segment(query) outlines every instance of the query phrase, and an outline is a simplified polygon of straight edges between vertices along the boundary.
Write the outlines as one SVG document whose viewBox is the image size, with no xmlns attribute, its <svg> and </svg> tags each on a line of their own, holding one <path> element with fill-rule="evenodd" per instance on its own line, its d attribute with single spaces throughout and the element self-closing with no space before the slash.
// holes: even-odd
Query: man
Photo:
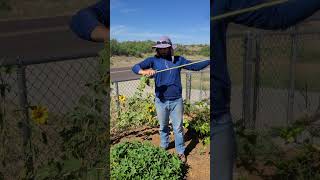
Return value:
<svg viewBox="0 0 320 180">
<path fill-rule="evenodd" d="M 233 168 L 235 157 L 235 138 L 233 129 L 233 125 L 230 113 L 230 105 L 231 83 L 227 67 L 226 52 L 226 31 L 230 22 L 263 29 L 270 29 L 274 30 L 279 29 L 284 29 L 297 23 L 310 16 L 320 8 L 320 0 L 289 0 L 288 2 L 271 7 L 258 10 L 252 12 L 239 15 L 218 21 L 213 21 L 211 24 L 211 53 L 213 61 L 211 65 L 210 89 L 211 105 L 211 150 L 211 157 L 210 161 L 211 171 L 210 175 L 212 180 L 228 180 L 232 179 L 233 173 Z M 266 0 L 211 0 L 211 17 L 249 7 L 266 2 Z"/>
<path fill-rule="evenodd" d="M 183 161 L 181 162 L 186 162 L 184 141 L 183 124 L 183 103 L 182 96 L 181 73 L 181 68 L 172 69 L 167 71 L 156 73 L 156 70 L 162 70 L 187 64 L 192 62 L 188 60 L 181 56 L 175 56 L 173 51 L 174 47 L 169 37 L 163 35 L 156 44 L 152 47 L 156 49 L 156 54 L 154 57 L 150 57 L 139 63 L 134 65 L 132 69 L 134 73 L 142 75 L 151 76 L 155 75 L 155 91 L 156 95 L 155 102 L 157 117 L 159 121 L 160 127 L 160 138 L 161 142 L 160 146 L 165 149 L 167 149 L 169 144 L 169 116 L 171 120 L 174 133 L 175 141 L 175 147 L 179 157 Z M 196 71 L 202 69 L 206 67 L 210 64 L 209 60 L 194 64 L 183 67 L 183 68 Z"/>
<path fill-rule="evenodd" d="M 109 25 L 110 27 L 109 18 L 109 1 L 107 4 L 107 0 L 102 0 L 97 3 L 93 5 L 79 11 L 73 16 L 71 21 L 70 26 L 74 33 L 76 33 L 79 37 L 84 39 L 87 40 L 98 42 L 107 42 L 109 38 Z"/>
<path fill-rule="evenodd" d="M 211 154 L 210 165 L 212 170 L 210 174 L 212 180 L 227 180 L 232 179 L 233 165 L 235 157 L 235 143 L 232 120 L 230 113 L 230 106 L 231 84 L 227 67 L 226 54 L 226 31 L 230 22 L 251 26 L 263 29 L 284 29 L 297 23 L 310 16 L 320 8 L 320 0 L 290 0 L 286 3 L 258 10 L 253 12 L 247 13 L 211 23 L 211 46 L 212 48 L 211 59 L 216 59 L 212 62 L 210 82 L 211 113 Z M 249 7 L 266 2 L 266 0 L 211 0 L 211 16 L 215 16 L 221 14 Z M 78 25 L 83 27 L 80 29 L 87 27 L 83 23 Z M 105 13 L 105 18 L 108 16 Z M 89 39 L 87 34 L 86 38 Z"/>
</svg>

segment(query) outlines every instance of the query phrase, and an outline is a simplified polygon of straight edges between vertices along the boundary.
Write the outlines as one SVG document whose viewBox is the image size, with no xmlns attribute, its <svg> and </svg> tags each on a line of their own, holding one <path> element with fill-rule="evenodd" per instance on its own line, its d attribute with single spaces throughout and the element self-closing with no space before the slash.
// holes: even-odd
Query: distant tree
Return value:
<svg viewBox="0 0 320 180">
<path fill-rule="evenodd" d="M 199 52 L 200 55 L 208 57 L 209 55 L 210 57 L 210 47 L 207 45 L 206 45 L 202 47 Z"/>
<path fill-rule="evenodd" d="M 174 54 L 178 56 L 180 56 L 187 55 L 189 51 L 186 47 L 186 46 L 178 44 L 177 45 L 177 46 L 175 50 L 174 49 Z"/>
<path fill-rule="evenodd" d="M 152 52 L 152 48 L 151 48 L 154 43 L 155 42 L 149 41 L 151 40 L 145 41 L 129 41 L 119 42 L 115 39 L 112 39 L 111 42 L 111 56 L 118 55 L 128 56 L 143 57 L 143 54 Z"/>
<path fill-rule="evenodd" d="M 111 50 L 111 56 L 130 56 L 139 57 L 139 58 L 143 57 L 143 54 L 152 53 L 154 49 L 150 48 L 156 43 L 154 42 L 149 40 L 145 41 L 126 41 L 120 42 L 115 39 L 110 40 Z M 185 45 L 177 44 L 177 48 L 175 49 L 174 54 L 178 56 L 199 55 L 205 56 L 208 57 L 210 53 L 209 46 L 207 45 Z"/>
</svg>

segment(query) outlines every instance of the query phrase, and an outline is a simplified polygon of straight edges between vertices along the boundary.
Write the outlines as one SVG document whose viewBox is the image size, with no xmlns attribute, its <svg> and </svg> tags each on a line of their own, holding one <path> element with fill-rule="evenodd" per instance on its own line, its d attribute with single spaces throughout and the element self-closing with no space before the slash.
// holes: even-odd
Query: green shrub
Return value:
<svg viewBox="0 0 320 180">
<path fill-rule="evenodd" d="M 155 44 L 151 41 L 130 41 L 118 42 L 117 40 L 113 39 L 112 39 L 110 43 L 111 51 L 111 56 L 115 56 L 116 55 L 120 56 L 121 55 L 126 56 L 143 57 L 143 54 L 149 53 L 153 52 L 152 47 L 153 44 Z"/>
<path fill-rule="evenodd" d="M 147 125 L 154 126 L 158 124 L 158 122 L 156 118 L 156 112 L 154 100 L 154 93 L 146 93 L 144 88 L 148 85 L 152 86 L 150 85 L 150 79 L 145 76 L 141 76 L 139 87 L 132 97 L 126 97 L 122 95 L 121 94 L 118 98 L 120 102 L 120 111 L 119 115 L 116 120 L 116 125 L 117 129 L 122 130 L 132 127 L 143 125 Z"/>
<path fill-rule="evenodd" d="M 203 144 L 209 144 L 210 140 L 210 105 L 208 101 L 205 100 L 194 103 L 193 105 L 188 102 L 185 102 L 185 114 L 187 114 L 189 118 L 184 121 L 184 127 L 195 131 L 200 139 L 201 139 Z"/>
<path fill-rule="evenodd" d="M 296 148 L 296 151 L 300 151 L 292 157 L 286 158 L 276 158 L 275 156 L 274 160 L 269 160 L 268 165 L 274 166 L 276 170 L 274 175 L 273 178 L 275 179 L 284 180 L 289 179 L 293 180 L 308 179 L 320 180 L 320 153 L 319 149 L 317 149 L 315 145 L 310 144 L 306 144 L 301 147 Z"/>
<path fill-rule="evenodd" d="M 209 46 L 205 46 L 201 48 L 199 52 L 199 56 L 200 55 L 208 57 L 210 56 L 210 47 Z"/>
<path fill-rule="evenodd" d="M 311 116 L 305 116 L 286 127 L 282 127 L 272 128 L 271 130 L 263 131 L 259 131 L 245 128 L 243 119 L 238 121 L 235 125 L 237 140 L 237 167 L 241 167 L 250 173 L 257 175 L 265 179 L 294 180 L 301 180 L 308 179 L 320 180 L 320 148 L 318 144 L 313 143 L 313 139 L 319 135 L 314 131 L 315 121 Z M 305 135 L 309 134 L 309 138 Z M 268 171 L 272 168 L 272 172 Z M 300 139 L 304 136 L 304 139 Z"/>
<path fill-rule="evenodd" d="M 128 41 L 120 42 L 115 39 L 110 40 L 111 56 L 132 56 L 142 58 L 144 53 L 145 54 L 146 54 L 154 52 L 152 48 L 152 46 L 156 43 L 150 40 L 144 41 Z M 177 47 L 174 52 L 174 55 L 178 56 L 199 55 L 208 57 L 210 54 L 210 50 L 208 45 L 187 45 L 177 44 Z M 192 50 L 192 48 L 197 47 L 201 48 L 196 50 Z"/>
<path fill-rule="evenodd" d="M 183 55 L 192 54 L 189 52 L 191 51 L 187 49 L 186 46 L 185 46 L 178 44 L 177 45 L 177 46 L 175 50 L 174 51 L 174 55 L 177 56 L 185 56 Z"/>
<path fill-rule="evenodd" d="M 182 179 L 183 175 L 183 164 L 176 155 L 172 155 L 167 152 L 163 149 L 154 146 L 148 143 L 134 142 L 125 142 L 120 144 L 115 145 L 111 150 L 111 179 L 141 179 L 146 180 L 163 179 L 167 180 L 168 179 L 174 180 L 175 179 Z"/>
</svg>

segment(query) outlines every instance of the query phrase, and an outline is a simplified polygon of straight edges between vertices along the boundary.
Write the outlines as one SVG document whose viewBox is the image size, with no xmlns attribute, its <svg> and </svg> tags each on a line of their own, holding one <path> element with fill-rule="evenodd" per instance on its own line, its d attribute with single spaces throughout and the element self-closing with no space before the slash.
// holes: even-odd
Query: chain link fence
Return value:
<svg viewBox="0 0 320 180">
<path fill-rule="evenodd" d="M 235 121 L 243 119 L 248 127 L 257 128 L 264 128 L 274 126 L 286 126 L 307 113 L 313 113 L 319 108 L 320 100 L 320 85 L 318 80 L 320 64 L 319 60 L 320 56 L 317 44 L 319 44 L 320 32 L 300 31 L 296 27 L 289 30 L 280 32 L 254 31 L 238 34 L 229 34 L 227 42 L 229 71 L 232 82 L 232 92 L 231 111 Z M 193 102 L 205 99 L 210 97 L 210 70 L 205 70 L 198 72 L 182 72 L 183 96 L 184 99 L 189 99 Z M 119 82 L 114 80 L 112 87 L 112 95 L 118 97 L 119 95 L 132 96 L 139 82 L 138 80 L 123 81 Z M 151 88 L 147 92 L 152 92 L 155 90 Z"/>
<path fill-rule="evenodd" d="M 74 111 L 75 107 L 79 105 L 79 101 L 82 96 L 90 93 L 89 89 L 86 84 L 96 81 L 98 77 L 97 69 L 99 64 L 98 57 L 92 57 L 51 62 L 42 62 L 38 64 L 27 64 L 21 61 L 20 64 L 14 64 L 10 66 L 1 65 L 0 85 L 1 89 L 1 121 L 0 138 L 1 148 L 0 179 L 22 179 L 24 171 L 37 172 L 38 169 L 52 161 L 59 159 L 64 151 L 62 147 L 63 140 L 61 134 L 64 128 L 71 125 L 66 122 L 68 113 Z M 33 119 L 33 116 L 42 116 L 45 114 L 35 114 L 31 110 L 33 106 L 43 107 L 48 109 L 48 118 L 46 123 L 40 124 Z"/>
<path fill-rule="evenodd" d="M 230 35 L 228 39 L 228 52 L 229 70 L 233 84 L 231 109 L 235 120 L 244 119 L 247 126 L 254 128 L 263 128 L 275 126 L 286 126 L 307 114 L 315 113 L 319 109 L 320 101 L 319 82 L 316 77 L 320 76 L 318 70 L 320 66 L 317 44 L 319 44 L 319 37 L 320 33 L 315 31 L 311 32 L 301 31 L 296 27 L 287 31 L 281 32 L 269 32 L 259 31 L 247 32 L 246 34 Z"/>
<path fill-rule="evenodd" d="M 320 98 L 320 85 L 319 81 L 320 55 L 318 47 L 320 36 L 320 32 L 302 32 L 295 29 L 289 31 L 273 33 L 267 32 L 249 32 L 245 34 L 238 34 L 229 35 L 227 44 L 228 50 L 229 70 L 233 84 L 231 110 L 235 120 L 244 118 L 247 126 L 258 128 L 280 125 L 288 125 L 305 113 L 312 113 L 319 110 Z M 19 179 L 26 163 L 31 163 L 34 171 L 53 159 L 59 158 L 62 151 L 61 146 L 62 141 L 60 132 L 66 125 L 67 114 L 77 106 L 81 96 L 90 93 L 86 84 L 97 80 L 98 57 L 93 57 L 84 58 L 34 64 L 17 63 L 10 68 L 1 67 L 0 86 L 1 101 L 0 138 L 1 147 L 0 152 L 1 161 L 0 166 L 1 172 L 4 179 Z M 193 102 L 210 98 L 210 70 L 206 69 L 198 72 L 188 71 L 182 71 L 183 98 Z M 127 81 L 114 81 L 111 86 L 112 90 L 111 95 L 117 97 L 124 95 L 130 97 L 136 91 L 139 81 L 138 79 Z M 36 125 L 31 117 L 30 106 L 40 106 L 48 108 L 49 118 L 46 124 Z M 35 148 L 31 149 L 31 156 L 26 156 L 26 151 L 30 149 L 30 145 L 26 142 L 32 142 Z M 147 87 L 148 93 L 155 90 L 151 87 Z"/>
<path fill-rule="evenodd" d="M 199 71 L 183 71 L 181 72 L 182 94 L 183 99 L 186 99 L 190 101 L 190 102 L 194 102 L 203 100 L 211 98 L 210 97 L 210 70 L 206 68 L 206 69 Z M 115 97 L 115 100 L 118 101 L 118 96 L 123 95 L 127 97 L 132 97 L 136 91 L 138 86 L 139 86 L 139 78 L 137 78 L 133 80 L 131 79 L 129 80 L 113 81 L 111 86 L 112 92 L 111 96 Z M 154 87 L 150 86 L 147 86 L 145 90 L 146 93 L 154 93 Z M 115 106 L 119 106 L 118 102 Z M 119 107 L 116 108 L 119 109 Z"/>
<path fill-rule="evenodd" d="M 1 140 L 0 156 L 1 162 L 0 167 L 3 171 L 2 173 L 6 172 L 7 173 L 2 175 L 5 179 L 11 177 L 16 177 L 13 175 L 19 174 L 20 170 L 23 165 L 23 157 L 24 159 L 22 148 L 21 148 L 23 143 L 22 140 L 21 130 L 19 128 L 17 119 L 18 119 L 20 115 L 18 111 L 19 109 L 19 100 L 18 83 L 13 83 L 18 81 L 17 78 L 17 74 L 12 74 L 16 71 L 5 73 L 1 71 L 1 136 L 0 134 Z"/>
</svg>

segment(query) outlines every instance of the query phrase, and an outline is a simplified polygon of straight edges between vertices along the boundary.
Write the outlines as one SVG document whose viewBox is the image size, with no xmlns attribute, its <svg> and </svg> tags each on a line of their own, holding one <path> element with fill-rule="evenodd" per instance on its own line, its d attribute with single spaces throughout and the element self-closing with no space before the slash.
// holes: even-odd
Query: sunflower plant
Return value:
<svg viewBox="0 0 320 180">
<path fill-rule="evenodd" d="M 194 104 L 190 104 L 190 102 L 186 102 L 184 103 L 185 111 L 185 116 L 184 127 L 189 129 L 195 131 L 200 139 L 201 139 L 202 143 L 206 145 L 210 143 L 210 105 L 207 99 L 202 101 L 196 102 Z"/>
<path fill-rule="evenodd" d="M 157 125 L 156 114 L 155 106 L 154 101 L 155 96 L 151 93 L 147 93 L 145 90 L 146 86 L 153 86 L 150 81 L 150 79 L 144 76 L 142 76 L 140 80 L 140 82 L 136 92 L 135 92 L 133 96 L 129 97 L 122 95 L 119 96 L 118 99 L 120 103 L 120 111 L 119 115 L 116 119 L 116 123 L 115 125 L 117 129 L 121 130 L 141 125 L 150 125 L 152 126 Z"/>
<path fill-rule="evenodd" d="M 98 177 L 106 176 L 107 179 L 108 164 L 109 164 L 108 159 L 108 146 L 109 130 L 106 116 L 107 112 L 104 103 L 108 101 L 110 91 L 109 87 L 110 75 L 108 71 L 109 65 L 108 60 L 109 48 L 107 47 L 100 52 L 100 56 L 99 67 L 97 68 L 98 76 L 95 80 L 86 84 L 89 92 L 80 97 L 78 103 L 73 110 L 67 113 L 64 123 L 65 124 L 59 132 L 60 137 L 62 142 L 60 155 L 46 163 L 36 171 L 36 179 L 99 179 Z M 35 122 L 43 123 L 46 111 L 42 108 L 35 108 L 33 115 L 35 118 Z"/>
</svg>

